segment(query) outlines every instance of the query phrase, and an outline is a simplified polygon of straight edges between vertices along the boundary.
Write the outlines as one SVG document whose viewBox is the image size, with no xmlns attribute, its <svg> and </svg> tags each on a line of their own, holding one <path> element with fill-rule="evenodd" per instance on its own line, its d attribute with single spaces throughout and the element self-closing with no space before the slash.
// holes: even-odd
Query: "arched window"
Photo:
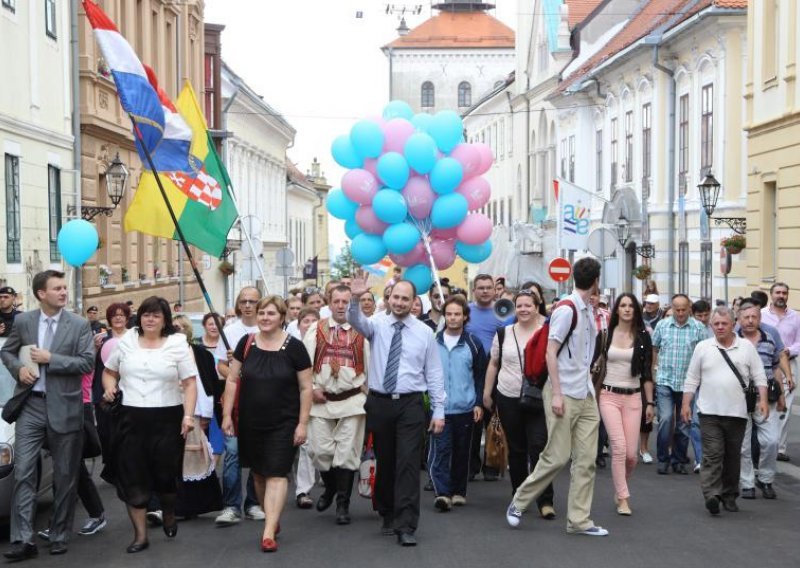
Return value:
<svg viewBox="0 0 800 568">
<path fill-rule="evenodd" d="M 461 82 L 458 86 L 458 107 L 469 107 L 472 105 L 471 100 L 471 87 L 470 83 L 466 82 Z"/>
<path fill-rule="evenodd" d="M 427 81 L 422 84 L 421 91 L 421 107 L 426 108 L 435 106 L 435 97 L 434 86 L 432 82 Z"/>
</svg>

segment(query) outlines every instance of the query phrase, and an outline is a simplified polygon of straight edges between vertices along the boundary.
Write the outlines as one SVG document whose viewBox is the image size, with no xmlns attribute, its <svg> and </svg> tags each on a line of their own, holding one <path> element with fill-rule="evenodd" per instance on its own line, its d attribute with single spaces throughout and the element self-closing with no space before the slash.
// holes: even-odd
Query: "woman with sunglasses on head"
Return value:
<svg viewBox="0 0 800 568">
<path fill-rule="evenodd" d="M 652 424 L 654 413 L 654 389 L 652 377 L 652 343 L 643 320 L 641 307 L 636 297 L 629 293 L 623 293 L 617 298 L 611 315 L 606 348 L 606 373 L 599 391 L 599 410 L 607 431 L 611 449 L 612 475 L 615 491 L 616 510 L 619 515 L 628 516 L 632 514 L 629 504 L 630 493 L 627 482 L 637 465 L 640 423 L 642 414 L 642 389 L 645 394 L 645 421 Z"/>
<path fill-rule="evenodd" d="M 537 464 L 539 457 L 547 442 L 547 427 L 544 412 L 527 412 L 522 409 L 519 402 L 523 382 L 524 350 L 533 335 L 545 323 L 545 317 L 539 312 L 542 301 L 537 289 L 522 289 L 515 295 L 516 323 L 500 329 L 495 336 L 492 343 L 483 394 L 484 407 L 488 410 L 493 408 L 492 392 L 497 384 L 496 404 L 499 416 L 507 440 L 509 471 L 513 494 Z M 551 484 L 536 501 L 542 518 L 549 519 L 556 517 L 553 505 L 553 488 Z"/>
</svg>

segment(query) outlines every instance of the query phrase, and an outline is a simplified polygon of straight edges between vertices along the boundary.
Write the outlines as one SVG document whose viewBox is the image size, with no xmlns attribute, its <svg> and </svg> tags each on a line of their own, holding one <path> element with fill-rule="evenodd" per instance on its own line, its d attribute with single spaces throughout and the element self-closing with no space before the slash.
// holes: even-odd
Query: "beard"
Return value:
<svg viewBox="0 0 800 568">
<path fill-rule="evenodd" d="M 779 298 L 773 301 L 773 305 L 777 307 L 782 309 L 786 307 L 788 305 L 787 304 L 786 300 L 782 298 Z"/>
</svg>

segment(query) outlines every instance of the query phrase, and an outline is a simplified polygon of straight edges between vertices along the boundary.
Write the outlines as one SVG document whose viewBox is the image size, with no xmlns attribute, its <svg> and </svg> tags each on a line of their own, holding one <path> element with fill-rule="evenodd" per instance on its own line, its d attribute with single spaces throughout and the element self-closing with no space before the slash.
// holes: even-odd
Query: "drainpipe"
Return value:
<svg viewBox="0 0 800 568">
<path fill-rule="evenodd" d="M 71 77 L 72 117 L 74 190 L 77 215 L 79 219 L 82 199 L 81 182 L 81 140 L 80 125 L 81 121 L 80 112 L 79 71 L 79 40 L 78 17 L 78 0 L 70 0 L 70 21 L 71 35 L 70 39 Z M 83 315 L 82 280 L 82 268 L 76 266 L 73 297 L 74 309 L 77 314 Z"/>
</svg>

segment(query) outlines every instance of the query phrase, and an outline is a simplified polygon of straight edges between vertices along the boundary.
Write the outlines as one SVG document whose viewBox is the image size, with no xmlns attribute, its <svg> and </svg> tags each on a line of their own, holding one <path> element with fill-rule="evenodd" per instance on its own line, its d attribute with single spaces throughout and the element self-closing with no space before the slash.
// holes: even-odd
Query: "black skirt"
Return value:
<svg viewBox="0 0 800 568">
<path fill-rule="evenodd" d="M 239 458 L 241 467 L 249 468 L 255 473 L 264 477 L 287 477 L 291 471 L 297 449 L 293 443 L 295 425 L 286 426 L 265 430 L 244 427 L 240 424 L 238 440 Z"/>
</svg>

